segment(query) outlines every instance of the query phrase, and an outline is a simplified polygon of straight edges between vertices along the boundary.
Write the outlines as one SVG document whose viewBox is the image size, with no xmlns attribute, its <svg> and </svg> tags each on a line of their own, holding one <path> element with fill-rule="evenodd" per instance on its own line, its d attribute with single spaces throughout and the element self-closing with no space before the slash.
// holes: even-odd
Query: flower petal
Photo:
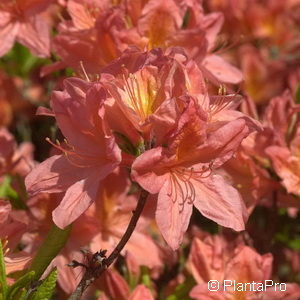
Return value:
<svg viewBox="0 0 300 300">
<path fill-rule="evenodd" d="M 164 238 L 170 247 L 174 250 L 178 249 L 182 241 L 184 233 L 185 233 L 188 227 L 190 218 L 192 213 L 192 209 L 193 205 L 187 201 L 183 205 L 183 199 L 179 199 L 182 195 L 177 191 L 173 191 L 173 195 L 170 195 L 171 185 L 173 184 L 171 180 L 167 180 L 160 191 L 158 198 L 156 214 L 156 221 L 159 228 Z M 178 195 L 177 199 L 174 199 L 174 193 L 177 193 Z M 182 182 L 179 183 L 182 184 Z"/>
<path fill-rule="evenodd" d="M 228 63 L 222 58 L 220 56 L 214 55 L 209 55 L 204 58 L 203 64 L 208 71 L 210 72 L 221 82 L 236 84 L 242 81 L 243 80 L 243 76 L 241 72 L 237 68 L 232 65 Z"/>
<path fill-rule="evenodd" d="M 136 287 L 132 293 L 129 298 L 129 300 L 154 300 L 154 299 L 153 295 L 152 295 L 150 290 L 142 284 L 141 284 L 137 286 Z"/>
<path fill-rule="evenodd" d="M 95 172 L 94 176 L 90 176 L 89 178 L 80 180 L 71 186 L 67 191 L 64 197 L 58 207 L 54 210 L 52 214 L 54 223 L 60 228 L 63 229 L 70 224 L 75 220 L 83 213 L 84 213 L 93 202 L 96 197 L 98 190 L 99 186 L 97 178 Z"/>
<path fill-rule="evenodd" d="M 221 175 L 213 175 L 208 178 L 204 178 L 200 181 L 192 180 L 193 185 L 195 189 L 196 197 L 194 203 L 195 207 L 206 217 L 225 227 L 231 228 L 237 231 L 245 230 L 245 223 L 248 217 L 247 211 L 244 203 L 238 191 L 227 183 Z"/>
<path fill-rule="evenodd" d="M 25 179 L 25 183 L 28 193 L 33 196 L 41 192 L 56 193 L 65 191 L 68 187 L 72 185 L 77 181 L 83 178 L 87 174 L 90 169 L 86 169 L 77 167 L 71 164 L 64 155 L 56 155 L 49 158 L 40 164 L 36 167 L 29 173 Z"/>
<path fill-rule="evenodd" d="M 161 161 L 163 148 L 162 147 L 158 147 L 147 151 L 137 158 L 134 162 L 132 166 L 132 170 L 131 175 L 132 179 L 137 182 L 146 190 L 152 194 L 157 194 L 162 187 L 166 179 L 166 174 L 155 173 L 159 171 L 159 162 Z M 155 169 L 157 166 L 157 170 Z"/>
<path fill-rule="evenodd" d="M 19 24 L 14 22 L 10 22 L 10 14 L 6 12 L 0 12 L 0 42 L 1 40 L 0 47 L 0 57 L 6 54 L 13 46 L 19 28 Z"/>
</svg>

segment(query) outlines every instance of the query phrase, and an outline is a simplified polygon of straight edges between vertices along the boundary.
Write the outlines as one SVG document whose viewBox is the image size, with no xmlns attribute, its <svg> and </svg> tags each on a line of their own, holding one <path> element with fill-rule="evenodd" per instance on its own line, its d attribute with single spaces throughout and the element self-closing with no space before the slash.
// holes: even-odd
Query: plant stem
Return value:
<svg viewBox="0 0 300 300">
<path fill-rule="evenodd" d="M 136 225 L 145 205 L 148 194 L 149 193 L 142 189 L 139 199 L 137 203 L 136 209 L 135 209 L 125 232 L 121 239 L 115 248 L 111 253 L 108 258 L 104 259 L 101 265 L 97 268 L 93 270 L 87 269 L 83 277 L 75 290 L 72 294 L 67 300 L 76 300 L 80 299 L 84 292 L 92 282 L 99 278 L 104 271 L 115 261 L 124 247 L 127 243 L 135 229 Z"/>
</svg>

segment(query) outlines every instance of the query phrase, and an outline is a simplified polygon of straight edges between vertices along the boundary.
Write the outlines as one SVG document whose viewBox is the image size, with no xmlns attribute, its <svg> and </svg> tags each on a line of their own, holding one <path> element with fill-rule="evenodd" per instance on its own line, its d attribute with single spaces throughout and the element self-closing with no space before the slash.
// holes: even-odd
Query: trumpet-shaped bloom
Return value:
<svg viewBox="0 0 300 300">
<path fill-rule="evenodd" d="M 295 104 L 289 91 L 285 91 L 282 95 L 271 100 L 265 112 L 263 122 L 267 129 L 271 132 L 272 136 L 263 149 L 262 155 L 271 160 L 273 167 L 278 175 L 282 179 L 282 183 L 289 193 L 293 193 L 299 195 L 300 161 L 299 155 L 300 137 L 300 133 L 297 122 L 295 122 L 297 118 L 297 114 L 300 109 L 299 105 Z"/>
<path fill-rule="evenodd" d="M 246 117 L 241 117 L 231 121 L 213 121 L 212 108 L 206 112 L 194 99 L 190 99 L 184 111 L 178 121 L 177 127 L 170 136 L 165 146 L 148 150 L 136 159 L 132 167 L 132 178 L 138 182 L 141 186 L 152 194 L 158 194 L 156 213 L 156 220 L 159 228 L 166 241 L 174 249 L 178 248 L 187 229 L 194 205 L 203 215 L 213 220 L 219 224 L 239 231 L 244 229 L 244 225 L 247 218 L 247 212 L 244 204 L 237 190 L 231 186 L 220 176 L 213 171 L 233 156 L 240 143 L 251 131 L 252 121 Z M 211 107 L 216 107 L 218 103 L 214 103 Z M 226 113 L 230 116 L 230 109 Z"/>
<path fill-rule="evenodd" d="M 155 50 L 148 52 L 132 51 L 127 53 L 118 60 L 105 68 L 104 72 L 110 72 L 113 76 L 105 84 L 112 98 L 107 105 L 107 116 L 110 126 L 116 130 L 123 133 L 128 137 L 133 137 L 133 142 L 135 138 L 132 132 L 132 125 L 137 132 L 141 133 L 145 139 L 149 139 L 150 135 L 155 135 L 158 140 L 166 133 L 175 122 L 176 114 L 176 99 L 189 91 L 194 92 L 195 77 L 197 76 L 198 91 L 204 86 L 204 80 L 202 74 L 193 61 L 189 64 L 197 69 L 189 72 L 186 54 L 179 49 L 174 49 L 169 53 L 165 53 L 160 50 Z M 122 120 L 117 120 L 116 115 L 123 115 L 124 120 L 132 124 L 131 126 L 118 126 Z"/>
<path fill-rule="evenodd" d="M 79 217 L 92 203 L 97 195 L 100 182 L 117 167 L 121 159 L 119 149 L 110 133 L 105 131 L 103 122 L 100 111 L 104 95 L 104 91 L 99 84 L 92 84 L 76 78 L 66 80 L 64 84 L 65 90 L 61 92 L 54 92 L 51 101 L 52 109 L 59 127 L 66 139 L 67 146 L 64 148 L 57 145 L 65 154 L 52 156 L 38 166 L 27 176 L 25 181 L 28 192 L 32 195 L 42 192 L 55 193 L 62 192 L 66 192 L 64 197 L 59 206 L 54 210 L 53 215 L 54 222 L 60 227 L 63 228 Z"/>
</svg>

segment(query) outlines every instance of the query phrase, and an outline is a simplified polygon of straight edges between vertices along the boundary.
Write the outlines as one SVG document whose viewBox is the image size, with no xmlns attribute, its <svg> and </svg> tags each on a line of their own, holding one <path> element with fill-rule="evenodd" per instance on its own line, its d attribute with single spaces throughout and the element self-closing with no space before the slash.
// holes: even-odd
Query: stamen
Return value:
<svg viewBox="0 0 300 300">
<path fill-rule="evenodd" d="M 89 78 L 87 73 L 83 64 L 83 61 L 80 61 L 80 66 L 87 81 L 90 82 L 90 78 Z"/>
<path fill-rule="evenodd" d="M 72 152 L 68 150 L 64 148 L 63 148 L 58 140 L 56 140 L 56 143 L 53 143 L 48 136 L 47 138 L 46 136 L 45 140 L 50 144 L 57 149 L 61 151 L 66 155 L 68 154 L 66 153 L 70 153 Z"/>
<path fill-rule="evenodd" d="M 75 166 L 82 168 L 90 167 L 94 165 L 82 164 L 82 165 L 77 162 L 79 161 L 73 161 L 75 160 L 71 158 L 74 157 L 83 158 L 83 160 L 86 160 L 86 158 L 94 158 L 93 156 L 83 155 L 79 153 L 75 152 L 75 151 L 74 147 L 69 144 L 65 138 L 65 141 L 66 143 L 72 150 L 67 149 L 62 147 L 59 141 L 57 140 L 56 139 L 56 144 L 51 141 L 49 137 L 48 136 L 45 140 L 54 147 L 59 150 L 62 151 L 70 163 Z"/>
<path fill-rule="evenodd" d="M 178 192 L 180 197 L 180 201 L 178 204 L 180 213 L 183 211 L 185 203 L 191 205 L 195 201 L 196 195 L 196 191 L 194 186 L 191 180 L 201 181 L 201 179 L 206 178 L 210 176 L 213 170 L 213 165 L 214 161 L 212 161 L 207 165 L 202 166 L 201 170 L 194 171 L 196 170 L 193 168 L 174 168 L 170 173 L 170 190 L 167 194 L 172 200 L 173 204 L 177 202 Z M 181 187 L 183 183 L 184 187 Z"/>
</svg>

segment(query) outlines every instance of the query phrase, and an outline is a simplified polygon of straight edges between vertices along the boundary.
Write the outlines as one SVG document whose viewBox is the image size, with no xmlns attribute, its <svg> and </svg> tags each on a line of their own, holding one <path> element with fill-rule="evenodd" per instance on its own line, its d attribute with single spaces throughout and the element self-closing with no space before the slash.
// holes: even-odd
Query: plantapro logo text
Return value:
<svg viewBox="0 0 300 300">
<path fill-rule="evenodd" d="M 271 289 L 274 291 L 278 291 L 282 292 L 287 290 L 287 286 L 286 283 L 277 283 L 272 280 L 266 280 L 262 282 L 239 282 L 235 280 L 226 280 L 220 281 L 214 280 L 210 280 L 208 283 L 208 290 L 211 291 L 221 291 L 254 292 L 263 292 L 267 290 L 267 289 Z"/>
</svg>

